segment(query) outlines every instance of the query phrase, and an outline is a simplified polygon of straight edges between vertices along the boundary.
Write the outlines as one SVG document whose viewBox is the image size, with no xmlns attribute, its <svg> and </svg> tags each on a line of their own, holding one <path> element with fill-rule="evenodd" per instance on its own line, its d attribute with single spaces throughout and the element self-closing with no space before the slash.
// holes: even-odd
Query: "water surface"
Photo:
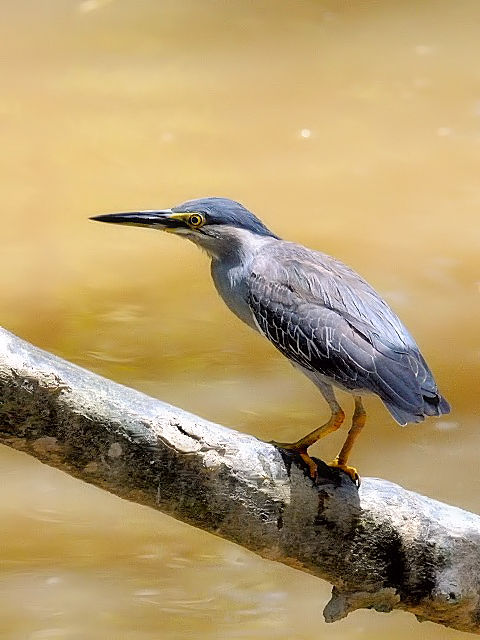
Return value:
<svg viewBox="0 0 480 640">
<path fill-rule="evenodd" d="M 101 212 L 169 206 L 194 197 L 219 194 L 245 202 L 280 235 L 336 255 L 358 270 L 389 300 L 415 336 L 453 408 L 453 414 L 405 429 L 397 427 L 377 399 L 368 399 L 369 423 L 351 458 L 362 474 L 388 478 L 409 488 L 478 512 L 479 406 L 480 349 L 479 332 L 480 87 L 478 77 L 480 7 L 475 0 L 367 3 L 331 1 L 272 2 L 52 0 L 48 3 L 4 0 L 1 7 L 2 81 L 0 104 L 2 194 L 0 276 L 4 326 L 38 345 L 90 369 L 212 419 L 267 439 L 296 439 L 328 416 L 325 404 L 312 385 L 222 306 L 209 280 L 207 259 L 196 248 L 166 234 L 89 223 L 87 217 Z M 461 636 L 401 613 L 358 612 L 336 625 L 324 625 L 321 614 L 330 586 L 147 509 L 121 500 L 1 447 L 2 489 L 0 496 L 0 636 L 13 640 L 90 639 L 152 640 L 160 638 L 311 640 L 312 632 L 319 638 L 443 640 Z M 316 446 L 315 452 L 327 460 L 336 454 L 345 431 Z M 342 404 L 351 411 L 351 399 L 342 395 Z"/>
</svg>

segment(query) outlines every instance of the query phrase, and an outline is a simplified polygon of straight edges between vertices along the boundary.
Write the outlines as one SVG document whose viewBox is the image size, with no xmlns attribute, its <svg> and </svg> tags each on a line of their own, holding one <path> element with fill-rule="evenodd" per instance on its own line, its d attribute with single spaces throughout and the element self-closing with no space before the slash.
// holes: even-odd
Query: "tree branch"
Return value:
<svg viewBox="0 0 480 640">
<path fill-rule="evenodd" d="M 381 479 L 364 478 L 359 492 L 346 475 L 319 462 L 319 478 L 312 482 L 301 460 L 253 437 L 222 427 L 94 374 L 42 351 L 0 328 L 0 442 L 31 455 L 74 476 L 134 502 L 150 506 L 183 521 L 237 543 L 269 559 L 279 561 L 333 583 L 332 598 L 323 611 L 326 621 L 333 622 L 362 607 L 387 612 L 399 608 L 413 613 L 421 620 L 428 620 L 480 635 L 480 517 L 414 493 Z"/>
</svg>

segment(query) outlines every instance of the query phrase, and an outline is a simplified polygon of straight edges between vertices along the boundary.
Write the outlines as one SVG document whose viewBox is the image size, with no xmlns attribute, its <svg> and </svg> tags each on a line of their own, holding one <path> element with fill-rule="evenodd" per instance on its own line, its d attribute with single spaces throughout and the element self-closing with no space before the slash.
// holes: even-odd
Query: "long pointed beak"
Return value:
<svg viewBox="0 0 480 640">
<path fill-rule="evenodd" d="M 171 229 L 184 226 L 181 220 L 173 214 L 170 208 L 165 210 L 148 210 L 135 212 L 115 213 L 95 216 L 90 218 L 91 220 L 117 224 L 145 227 L 164 229 Z"/>
</svg>

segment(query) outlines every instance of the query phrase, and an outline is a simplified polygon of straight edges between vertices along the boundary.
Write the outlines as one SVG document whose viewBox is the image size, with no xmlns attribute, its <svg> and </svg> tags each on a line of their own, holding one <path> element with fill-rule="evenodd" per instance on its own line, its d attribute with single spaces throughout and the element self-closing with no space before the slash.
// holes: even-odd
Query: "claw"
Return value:
<svg viewBox="0 0 480 640">
<path fill-rule="evenodd" d="M 318 476 L 318 467 L 315 461 L 311 458 L 307 452 L 307 447 L 298 445 L 298 443 L 282 443 L 275 441 L 270 441 L 269 443 L 276 447 L 290 452 L 299 456 L 308 467 L 310 477 L 312 480 L 316 480 Z M 349 476 L 357 488 L 360 487 L 361 480 L 356 468 L 343 463 L 339 463 L 338 458 L 335 458 L 328 466 L 341 470 Z"/>
<path fill-rule="evenodd" d="M 317 465 L 313 459 L 305 452 L 299 452 L 300 457 L 304 461 L 308 468 L 310 477 L 312 480 L 316 480 L 318 476 L 318 469 Z"/>
<path fill-rule="evenodd" d="M 339 463 L 338 458 L 335 458 L 329 465 L 330 467 L 339 469 L 348 475 L 357 488 L 360 487 L 361 481 L 360 477 L 355 467 L 353 467 L 345 464 Z"/>
<path fill-rule="evenodd" d="M 278 448 L 283 449 L 299 456 L 307 466 L 309 471 L 309 475 L 312 480 L 316 479 L 318 475 L 318 469 L 317 465 L 313 459 L 308 455 L 306 446 L 300 447 L 295 443 L 282 443 L 275 441 L 270 441 L 269 443 Z"/>
</svg>

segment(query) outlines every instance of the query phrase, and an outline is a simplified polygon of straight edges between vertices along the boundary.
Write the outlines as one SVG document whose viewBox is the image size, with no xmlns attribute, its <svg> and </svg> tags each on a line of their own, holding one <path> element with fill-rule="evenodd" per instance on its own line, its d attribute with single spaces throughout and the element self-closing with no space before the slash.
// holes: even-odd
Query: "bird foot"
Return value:
<svg viewBox="0 0 480 640">
<path fill-rule="evenodd" d="M 316 479 L 318 475 L 318 470 L 317 465 L 307 452 L 307 448 L 303 445 L 300 446 L 299 443 L 282 443 L 275 441 L 270 441 L 269 443 L 278 448 L 286 450 L 298 455 L 303 461 L 307 466 L 309 471 L 309 475 L 312 480 Z"/>
<path fill-rule="evenodd" d="M 360 488 L 361 481 L 360 477 L 357 471 L 354 467 L 339 462 L 337 457 L 327 466 L 334 468 L 339 469 L 348 475 L 356 486 Z"/>
<path fill-rule="evenodd" d="M 303 447 L 300 447 L 298 442 L 292 443 L 286 443 L 280 442 L 273 440 L 272 440 L 268 442 L 268 443 L 278 448 L 279 448 L 299 453 L 301 451 L 307 450 Z"/>
<path fill-rule="evenodd" d="M 278 448 L 283 449 L 299 456 L 307 466 L 309 471 L 309 475 L 312 480 L 316 480 L 318 476 L 318 467 L 315 461 L 311 458 L 307 452 L 307 447 L 299 442 L 291 443 L 283 443 L 275 441 L 270 441 L 269 444 L 271 444 Z M 342 471 L 348 475 L 357 488 L 360 487 L 361 482 L 360 477 L 357 471 L 354 467 L 339 462 L 336 457 L 328 466 Z"/>
</svg>

